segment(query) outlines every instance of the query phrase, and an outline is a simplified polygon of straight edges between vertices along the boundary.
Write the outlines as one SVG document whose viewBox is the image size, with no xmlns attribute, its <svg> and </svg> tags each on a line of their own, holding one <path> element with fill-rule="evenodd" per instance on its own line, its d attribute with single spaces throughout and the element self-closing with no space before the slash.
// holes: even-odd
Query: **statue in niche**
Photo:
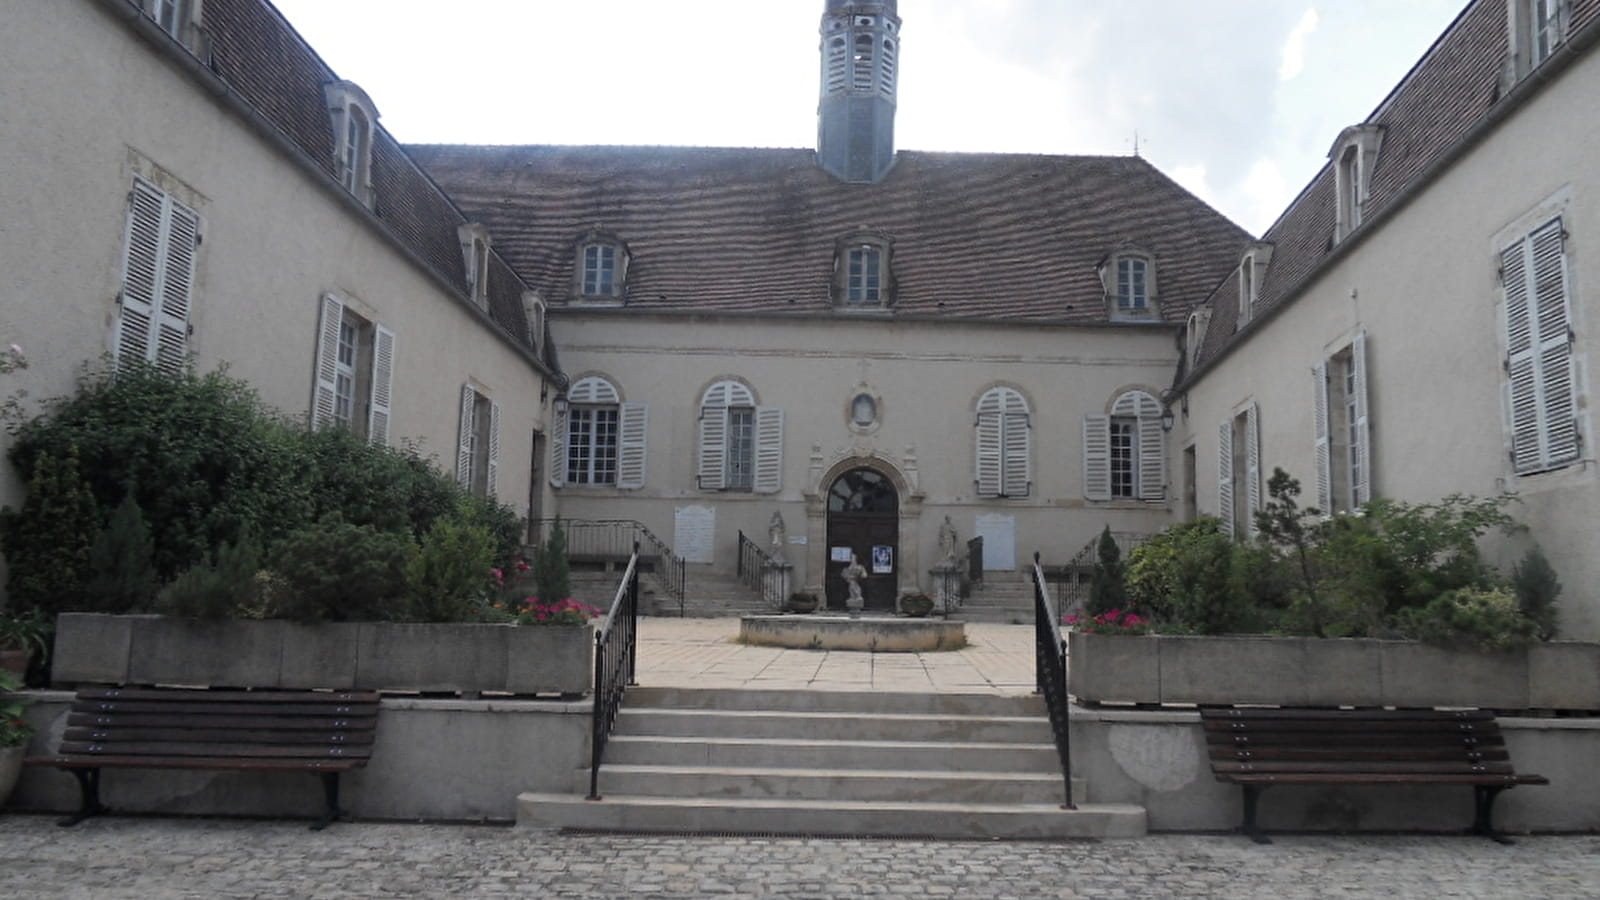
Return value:
<svg viewBox="0 0 1600 900">
<path fill-rule="evenodd" d="M 787 542 L 786 527 L 780 511 L 775 511 L 769 522 L 769 557 L 776 562 L 785 562 L 785 546 Z"/>
<path fill-rule="evenodd" d="M 939 530 L 939 547 L 941 563 L 954 565 L 957 561 L 957 549 L 958 545 L 956 530 L 947 514 Z"/>
<path fill-rule="evenodd" d="M 840 574 L 846 583 L 848 591 L 848 596 L 846 600 L 846 608 L 853 610 L 859 610 L 864 608 L 864 598 L 861 586 L 861 580 L 867 577 L 868 571 L 863 567 L 852 552 L 849 562 Z"/>
</svg>

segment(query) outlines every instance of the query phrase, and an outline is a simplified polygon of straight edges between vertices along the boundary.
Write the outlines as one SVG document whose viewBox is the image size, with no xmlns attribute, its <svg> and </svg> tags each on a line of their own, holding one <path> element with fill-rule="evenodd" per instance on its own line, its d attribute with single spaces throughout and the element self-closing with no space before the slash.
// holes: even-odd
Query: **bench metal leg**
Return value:
<svg viewBox="0 0 1600 900">
<path fill-rule="evenodd" d="M 80 808 L 72 815 L 58 820 L 56 824 L 62 827 L 71 827 L 92 816 L 107 812 L 110 809 L 101 803 L 99 796 L 100 768 L 73 768 L 68 770 L 77 779 L 80 789 Z"/>
<path fill-rule="evenodd" d="M 1260 793 L 1265 789 L 1265 785 L 1246 784 L 1242 786 L 1244 793 L 1244 818 L 1242 829 L 1254 842 L 1261 844 L 1268 844 L 1272 843 L 1271 839 L 1262 832 L 1257 823 L 1257 810 Z"/>
<path fill-rule="evenodd" d="M 321 831 L 345 813 L 339 807 L 339 772 L 324 772 L 318 773 L 321 777 L 325 801 L 325 811 L 321 819 L 309 828 L 314 831 Z"/>
<path fill-rule="evenodd" d="M 1503 786 L 1487 785 L 1475 785 L 1475 817 L 1471 833 L 1487 837 L 1502 844 L 1511 844 L 1515 842 L 1495 830 L 1492 825 L 1492 813 L 1493 805 L 1499 794 L 1507 788 Z"/>
</svg>

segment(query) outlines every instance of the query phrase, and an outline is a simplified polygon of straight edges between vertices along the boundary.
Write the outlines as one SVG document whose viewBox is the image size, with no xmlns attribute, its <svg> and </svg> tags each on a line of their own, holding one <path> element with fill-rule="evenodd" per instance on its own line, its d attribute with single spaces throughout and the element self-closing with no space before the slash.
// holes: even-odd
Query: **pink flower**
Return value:
<svg viewBox="0 0 1600 900">
<path fill-rule="evenodd" d="M 1113 609 L 1104 614 L 1106 621 L 1114 623 L 1119 619 L 1122 614 L 1120 609 Z"/>
<path fill-rule="evenodd" d="M 1062 621 L 1066 624 L 1076 624 L 1079 622 L 1079 618 L 1076 614 L 1065 617 Z"/>
<path fill-rule="evenodd" d="M 1124 617 L 1123 622 L 1124 627 L 1131 627 L 1145 624 L 1145 620 L 1133 613 L 1130 613 Z"/>
</svg>

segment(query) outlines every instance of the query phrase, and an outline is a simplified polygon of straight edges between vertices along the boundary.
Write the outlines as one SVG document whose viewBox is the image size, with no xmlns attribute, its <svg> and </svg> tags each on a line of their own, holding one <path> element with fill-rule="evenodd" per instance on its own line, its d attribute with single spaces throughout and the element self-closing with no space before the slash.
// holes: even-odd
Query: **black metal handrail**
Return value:
<svg viewBox="0 0 1600 900">
<path fill-rule="evenodd" d="M 785 599 L 782 595 L 781 577 L 770 556 L 755 542 L 749 539 L 740 529 L 738 535 L 738 555 L 737 576 L 744 586 L 760 592 L 766 605 L 771 608 L 782 608 Z"/>
<path fill-rule="evenodd" d="M 1063 776 L 1065 791 L 1064 809 L 1075 809 L 1072 793 L 1070 738 L 1070 706 L 1068 694 L 1066 647 L 1061 635 L 1059 617 L 1051 607 L 1047 586 L 1040 562 L 1039 554 L 1035 552 L 1033 570 L 1036 666 L 1036 686 L 1046 703 Z"/>
<path fill-rule="evenodd" d="M 594 706 L 592 722 L 590 791 L 587 800 L 599 800 L 598 777 L 606 745 L 627 687 L 636 683 L 636 663 L 639 586 L 639 544 L 635 543 L 627 568 L 602 627 L 595 635 L 594 672 Z"/>
<path fill-rule="evenodd" d="M 635 520 L 579 519 L 560 519 L 566 538 L 568 559 L 622 560 L 642 544 L 644 551 L 641 568 L 652 576 L 665 595 L 678 603 L 680 616 L 684 613 L 686 563 L 671 548 L 642 523 Z M 533 535 L 543 535 L 547 526 L 555 520 L 535 520 L 532 526 Z"/>
</svg>

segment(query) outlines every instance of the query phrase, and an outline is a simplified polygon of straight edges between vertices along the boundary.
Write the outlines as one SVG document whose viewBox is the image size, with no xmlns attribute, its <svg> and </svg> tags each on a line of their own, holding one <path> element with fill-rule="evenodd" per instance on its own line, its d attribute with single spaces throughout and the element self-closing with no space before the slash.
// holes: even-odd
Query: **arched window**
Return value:
<svg viewBox="0 0 1600 900">
<path fill-rule="evenodd" d="M 1030 478 L 1031 424 L 1028 404 L 1021 393 L 1009 387 L 995 387 L 984 393 L 976 406 L 976 462 L 975 479 L 978 496 L 1018 498 L 1028 496 L 1031 485 Z"/>
<path fill-rule="evenodd" d="M 1118 499 L 1151 501 L 1165 499 L 1165 435 L 1161 419 L 1162 405 L 1155 396 L 1143 390 L 1130 390 L 1119 395 L 1112 404 L 1109 414 L 1091 414 L 1084 418 L 1084 492 L 1086 499 L 1104 501 Z"/>
<path fill-rule="evenodd" d="M 729 379 L 716 382 L 703 393 L 700 403 L 697 481 L 701 490 L 729 490 L 774 493 L 781 489 L 783 428 L 783 409 L 758 406 L 753 391 L 741 382 Z"/>
<path fill-rule="evenodd" d="M 614 485 L 620 488 L 639 488 L 644 486 L 647 430 L 647 409 L 644 403 L 623 403 L 616 386 L 602 376 L 588 376 L 574 383 L 563 400 L 558 399 L 552 432 L 552 482 L 557 485 Z"/>
</svg>

